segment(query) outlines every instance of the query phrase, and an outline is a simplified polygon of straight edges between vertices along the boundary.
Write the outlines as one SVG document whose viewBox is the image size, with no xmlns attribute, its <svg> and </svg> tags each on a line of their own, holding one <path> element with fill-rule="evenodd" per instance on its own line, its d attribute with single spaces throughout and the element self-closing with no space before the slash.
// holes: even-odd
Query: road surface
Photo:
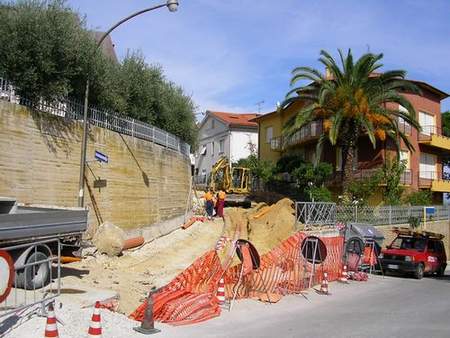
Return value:
<svg viewBox="0 0 450 338">
<path fill-rule="evenodd" d="M 337 283 L 330 283 L 331 296 L 323 296 L 310 291 L 304 299 L 301 295 L 284 297 L 278 304 L 268 305 L 249 300 L 240 301 L 236 303 L 231 313 L 223 311 L 221 316 L 207 322 L 191 326 L 171 327 L 157 323 L 162 332 L 159 337 L 268 337 L 325 337 L 329 338 L 338 337 L 346 338 L 353 337 L 406 337 L 410 338 L 437 337 L 450 337 L 450 275 L 448 271 L 446 276 L 440 279 L 434 278 L 426 278 L 419 280 L 408 278 L 372 276 L 368 282 L 353 282 L 349 285 Z"/>
</svg>

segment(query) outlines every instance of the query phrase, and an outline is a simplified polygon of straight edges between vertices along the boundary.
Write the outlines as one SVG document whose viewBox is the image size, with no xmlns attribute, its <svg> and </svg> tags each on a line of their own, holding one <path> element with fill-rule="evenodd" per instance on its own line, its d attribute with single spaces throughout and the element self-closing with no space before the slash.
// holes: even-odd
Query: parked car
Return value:
<svg viewBox="0 0 450 338">
<path fill-rule="evenodd" d="M 384 271 L 393 271 L 403 273 L 412 273 L 416 279 L 421 279 L 426 274 L 431 274 L 435 273 L 439 276 L 443 275 L 446 268 L 446 259 L 445 247 L 442 240 L 445 235 L 424 231 L 416 231 L 406 228 L 397 228 L 393 230 L 397 235 L 393 242 L 383 250 L 379 257 L 382 267 Z"/>
</svg>

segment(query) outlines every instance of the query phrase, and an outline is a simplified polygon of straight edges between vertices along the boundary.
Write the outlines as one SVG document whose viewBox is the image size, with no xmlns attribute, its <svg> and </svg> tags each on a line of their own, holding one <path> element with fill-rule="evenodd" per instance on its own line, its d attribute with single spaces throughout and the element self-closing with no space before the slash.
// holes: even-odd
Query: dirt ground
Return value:
<svg viewBox="0 0 450 338">
<path fill-rule="evenodd" d="M 269 251 L 294 232 L 294 212 L 292 201 L 284 199 L 269 207 L 262 202 L 252 209 L 232 208 L 225 208 L 225 221 L 217 219 L 203 223 L 197 222 L 186 230 L 179 229 L 168 235 L 155 240 L 134 251 L 128 251 L 119 257 L 109 257 L 105 255 L 99 255 L 88 257 L 79 262 L 65 265 L 62 283 L 62 288 L 73 288 L 77 285 L 109 289 L 117 292 L 120 298 L 119 303 L 119 313 L 130 314 L 141 303 L 152 287 L 161 287 L 169 282 L 205 252 L 213 248 L 221 235 L 225 235 L 231 239 L 246 239 L 251 241 L 261 255 Z M 224 259 L 230 252 L 230 242 L 227 247 L 220 252 L 220 257 Z M 233 264 L 238 262 L 236 256 Z"/>
<path fill-rule="evenodd" d="M 109 257 L 105 255 L 98 255 L 94 257 L 88 257 L 79 262 L 65 265 L 66 275 L 62 280 L 62 287 L 72 288 L 79 284 L 117 291 L 120 298 L 119 303 L 119 312 L 128 314 L 134 311 L 152 287 L 160 287 L 164 285 L 185 269 L 198 257 L 213 247 L 223 231 L 223 222 L 220 218 L 206 223 L 197 222 L 186 230 L 177 230 L 170 234 L 155 240 L 134 251 L 128 251 L 119 257 Z"/>
</svg>

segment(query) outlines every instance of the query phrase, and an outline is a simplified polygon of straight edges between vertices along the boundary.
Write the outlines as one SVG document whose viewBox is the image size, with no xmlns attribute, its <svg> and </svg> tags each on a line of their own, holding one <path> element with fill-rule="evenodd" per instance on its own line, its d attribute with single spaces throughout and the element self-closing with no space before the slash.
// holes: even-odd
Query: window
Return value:
<svg viewBox="0 0 450 338">
<path fill-rule="evenodd" d="M 215 141 L 211 142 L 211 156 L 214 156 L 214 152 L 215 148 L 214 150 L 215 146 L 214 142 Z"/>
<path fill-rule="evenodd" d="M 436 179 L 436 155 L 431 154 L 427 153 L 421 153 L 420 155 L 419 174 L 420 178 L 429 179 Z"/>
<path fill-rule="evenodd" d="M 207 145 L 202 145 L 201 152 L 200 150 L 200 155 L 204 155 L 202 156 L 206 155 L 207 151 Z"/>
<path fill-rule="evenodd" d="M 211 121 L 211 129 L 214 129 L 215 127 L 215 121 L 213 118 Z"/>
<path fill-rule="evenodd" d="M 406 134 L 406 135 L 410 135 L 411 133 L 411 127 L 402 117 L 398 117 L 399 127 L 400 131 Z M 404 107 L 401 105 L 399 105 L 399 111 L 405 113 L 405 114 L 409 114 L 408 110 Z"/>
<path fill-rule="evenodd" d="M 423 112 L 419 112 L 419 123 L 422 128 L 422 134 L 427 135 L 435 134 L 436 133 L 436 129 L 434 116 Z"/>
<path fill-rule="evenodd" d="M 223 153 L 224 151 L 224 139 L 223 139 L 219 141 L 219 154 Z"/>
<path fill-rule="evenodd" d="M 266 130 L 266 143 L 270 143 L 272 138 L 273 138 L 273 127 L 267 127 Z"/>
<path fill-rule="evenodd" d="M 400 161 L 405 161 L 406 167 L 406 169 L 410 169 L 410 155 L 409 151 L 400 151 Z"/>
</svg>

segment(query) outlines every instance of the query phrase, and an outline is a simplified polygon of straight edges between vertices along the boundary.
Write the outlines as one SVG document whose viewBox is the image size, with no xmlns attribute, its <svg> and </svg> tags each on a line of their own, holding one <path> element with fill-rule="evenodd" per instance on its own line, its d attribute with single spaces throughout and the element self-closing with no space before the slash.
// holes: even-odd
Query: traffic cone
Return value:
<svg viewBox="0 0 450 338">
<path fill-rule="evenodd" d="M 57 323 L 54 311 L 53 303 L 49 304 L 45 332 L 45 338 L 58 338 L 59 336 L 57 327 Z"/>
<path fill-rule="evenodd" d="M 223 305 L 225 302 L 225 287 L 224 280 L 222 277 L 219 281 L 217 293 L 216 295 L 219 302 L 219 305 Z"/>
<path fill-rule="evenodd" d="M 330 294 L 329 293 L 328 288 L 328 276 L 326 272 L 324 272 L 323 275 L 323 277 L 320 289 L 320 293 L 326 295 Z"/>
<path fill-rule="evenodd" d="M 88 332 L 88 337 L 101 337 L 102 335 L 101 321 L 100 310 L 100 301 L 96 301 L 93 313 L 91 320 L 91 323 Z"/>
<path fill-rule="evenodd" d="M 152 293 L 149 293 L 148 297 L 147 298 L 147 305 L 144 312 L 144 316 L 140 327 L 134 327 L 133 329 L 138 332 L 147 335 L 154 334 L 162 331 L 159 330 L 154 327 L 153 310 L 153 300 Z"/>
<path fill-rule="evenodd" d="M 343 265 L 343 269 L 341 279 L 340 277 L 340 281 L 344 283 L 348 283 L 348 279 L 347 266 L 345 265 Z"/>
</svg>

